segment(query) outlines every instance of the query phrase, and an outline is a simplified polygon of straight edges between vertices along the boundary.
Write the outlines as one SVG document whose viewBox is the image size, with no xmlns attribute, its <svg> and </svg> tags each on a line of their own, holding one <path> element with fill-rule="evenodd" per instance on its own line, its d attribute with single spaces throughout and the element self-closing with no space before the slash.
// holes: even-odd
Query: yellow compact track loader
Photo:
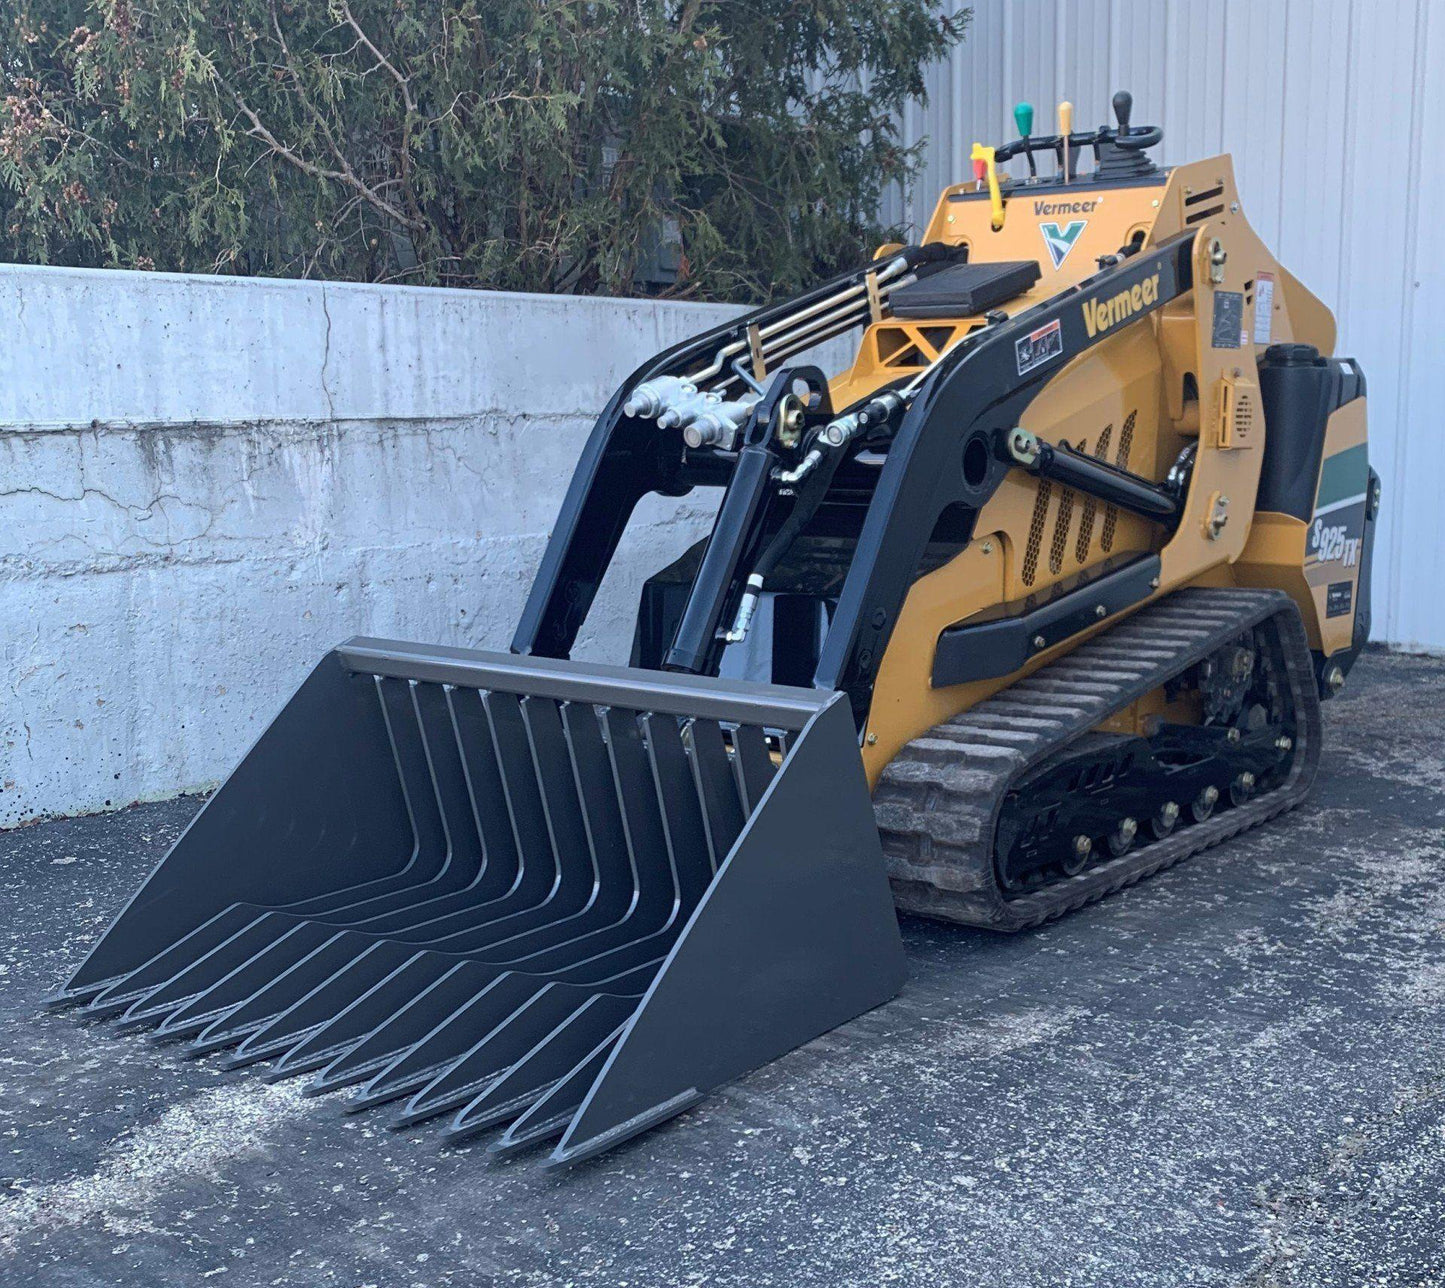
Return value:
<svg viewBox="0 0 1445 1288">
<path fill-rule="evenodd" d="M 974 151 L 977 178 L 944 191 L 920 245 L 883 247 L 868 265 L 662 352 L 625 381 L 602 412 L 567 493 L 509 654 L 354 638 L 327 655 L 107 931 L 57 998 L 284 1076 L 310 1072 L 315 1092 L 350 1087 L 350 1108 L 403 1100 L 402 1123 L 449 1113 L 452 1138 L 499 1127 L 498 1153 L 557 1137 L 553 1163 L 591 1156 L 685 1109 L 706 1093 L 897 994 L 906 972 L 894 908 L 997 931 L 1036 926 L 1277 815 L 1304 797 L 1320 758 L 1320 703 L 1342 685 L 1369 632 L 1369 560 L 1380 486 L 1367 461 L 1364 377 L 1352 360 L 1335 358 L 1333 317 L 1270 253 L 1245 220 L 1227 157 L 1161 169 L 1147 155 L 1161 131 L 1129 125 L 1129 95 L 1118 94 L 1115 127 L 1032 137 Z M 710 535 L 645 583 L 628 666 L 572 662 L 569 653 L 637 501 L 700 488 L 721 496 Z M 826 339 L 862 331 L 853 365 L 829 374 L 803 357 Z M 999 177 L 1018 158 L 1029 177 Z"/>
</svg>

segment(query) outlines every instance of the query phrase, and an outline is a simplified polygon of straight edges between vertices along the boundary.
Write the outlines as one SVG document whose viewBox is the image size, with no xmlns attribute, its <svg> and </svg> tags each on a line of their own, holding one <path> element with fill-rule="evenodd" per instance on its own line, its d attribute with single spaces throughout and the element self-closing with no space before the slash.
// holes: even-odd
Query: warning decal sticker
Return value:
<svg viewBox="0 0 1445 1288">
<path fill-rule="evenodd" d="M 1254 345 L 1267 345 L 1271 344 L 1274 283 L 1273 274 L 1262 272 L 1256 275 L 1255 281 Z"/>
<path fill-rule="evenodd" d="M 1016 340 L 1017 371 L 1020 376 L 1024 375 L 1056 357 L 1062 355 L 1063 347 L 1060 321 L 1056 319 Z"/>
</svg>

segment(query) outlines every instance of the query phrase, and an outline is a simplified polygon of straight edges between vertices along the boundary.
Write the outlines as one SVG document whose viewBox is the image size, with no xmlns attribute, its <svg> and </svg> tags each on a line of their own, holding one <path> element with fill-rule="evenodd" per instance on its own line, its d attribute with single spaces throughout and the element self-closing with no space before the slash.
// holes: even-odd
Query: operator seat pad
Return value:
<svg viewBox="0 0 1445 1288">
<path fill-rule="evenodd" d="M 931 319 L 954 318 L 980 315 L 1022 294 L 1040 279 L 1041 271 L 1036 261 L 997 261 L 953 264 L 893 292 L 891 296 L 892 315 L 900 319 Z"/>
</svg>

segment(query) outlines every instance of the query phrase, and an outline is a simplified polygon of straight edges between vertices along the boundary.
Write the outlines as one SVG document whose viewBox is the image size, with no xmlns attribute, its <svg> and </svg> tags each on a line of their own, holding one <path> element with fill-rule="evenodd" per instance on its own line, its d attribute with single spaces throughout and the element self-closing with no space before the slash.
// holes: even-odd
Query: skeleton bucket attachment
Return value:
<svg viewBox="0 0 1445 1288">
<path fill-rule="evenodd" d="M 851 714 L 842 694 L 357 638 L 324 659 L 118 917 L 58 998 L 208 1051 L 227 1049 L 232 1065 L 269 1060 L 273 1078 L 311 1071 L 315 1092 L 351 1087 L 350 1108 L 404 1099 L 401 1124 L 450 1113 L 452 1138 L 504 1126 L 494 1152 L 561 1136 L 551 1160 L 564 1163 L 596 1154 L 686 1108 L 707 1092 L 893 997 L 904 979 L 902 951 Z"/>
</svg>

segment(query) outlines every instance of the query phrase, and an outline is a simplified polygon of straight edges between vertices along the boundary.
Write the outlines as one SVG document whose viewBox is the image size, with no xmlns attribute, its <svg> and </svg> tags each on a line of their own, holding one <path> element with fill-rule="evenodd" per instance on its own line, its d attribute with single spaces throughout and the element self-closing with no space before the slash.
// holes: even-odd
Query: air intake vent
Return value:
<svg viewBox="0 0 1445 1288">
<path fill-rule="evenodd" d="M 1115 463 L 1120 469 L 1127 469 L 1129 460 L 1136 417 L 1137 412 L 1130 412 L 1122 427 Z M 1118 515 L 1118 508 L 1109 504 L 1106 508 L 1100 547 L 1106 554 L 1112 550 L 1115 537 Z"/>
<path fill-rule="evenodd" d="M 1035 583 L 1043 534 L 1053 486 L 1049 480 L 1039 480 L 1035 503 L 1022 566 L 1022 579 L 1025 585 L 1031 586 Z"/>
<path fill-rule="evenodd" d="M 1067 548 L 1076 493 L 1065 487 L 1061 492 L 1060 503 L 1050 550 L 1049 561 L 1050 572 L 1055 575 L 1060 573 Z"/>
<path fill-rule="evenodd" d="M 1223 212 L 1224 206 L 1221 200 L 1223 189 L 1221 184 L 1184 197 L 1185 216 L 1184 221 L 1186 225 L 1195 225 Z"/>
<path fill-rule="evenodd" d="M 1242 378 L 1226 375 L 1221 379 L 1217 431 L 1217 444 L 1222 449 L 1241 449 L 1253 446 L 1258 389 L 1253 382 Z"/>
<path fill-rule="evenodd" d="M 1093 496 L 1085 496 L 1083 503 L 1082 518 L 1075 551 L 1076 561 L 1081 564 L 1086 563 L 1090 552 L 1099 502 Z M 1107 460 L 1114 425 L 1110 424 L 1105 426 L 1098 439 L 1094 453 L 1096 459 Z"/>
</svg>

